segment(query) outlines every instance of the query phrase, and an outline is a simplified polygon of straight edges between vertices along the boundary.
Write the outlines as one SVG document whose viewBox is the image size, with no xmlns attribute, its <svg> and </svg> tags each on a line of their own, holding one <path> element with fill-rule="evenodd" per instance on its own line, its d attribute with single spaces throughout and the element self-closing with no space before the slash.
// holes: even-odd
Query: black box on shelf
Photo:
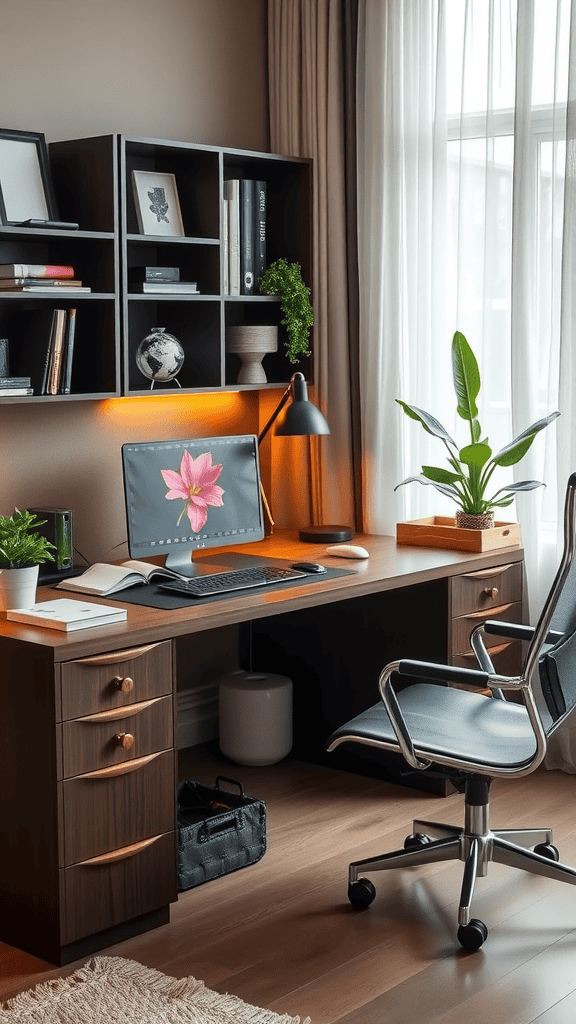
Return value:
<svg viewBox="0 0 576 1024">
<path fill-rule="evenodd" d="M 261 860 L 266 850 L 266 814 L 264 802 L 244 795 L 242 784 L 218 775 L 213 788 L 187 780 L 180 783 L 177 794 L 177 871 L 179 892 Z M 219 788 L 222 782 L 239 788 L 238 794 Z"/>
<path fill-rule="evenodd" d="M 39 527 L 39 532 L 55 545 L 56 550 L 52 552 L 54 560 L 41 563 L 38 576 L 51 575 L 54 571 L 68 569 L 73 567 L 72 510 L 58 507 L 37 507 L 27 509 L 32 513 L 36 514 L 39 519 L 46 520 L 45 524 Z"/>
</svg>

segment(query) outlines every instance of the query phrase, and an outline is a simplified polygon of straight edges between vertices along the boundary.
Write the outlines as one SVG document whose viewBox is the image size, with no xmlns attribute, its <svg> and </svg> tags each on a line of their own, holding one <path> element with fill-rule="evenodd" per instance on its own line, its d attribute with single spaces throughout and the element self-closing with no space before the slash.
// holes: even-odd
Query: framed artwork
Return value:
<svg viewBox="0 0 576 1024">
<path fill-rule="evenodd" d="M 47 147 L 44 134 L 33 132 L 5 129 L 0 129 L 0 223 L 4 225 L 19 225 L 31 220 L 51 222 L 58 221 L 58 214 L 51 176 Z"/>
<path fill-rule="evenodd" d="M 132 176 L 135 204 L 139 230 L 143 234 L 185 237 L 179 202 L 175 174 L 151 171 L 133 170 Z"/>
</svg>

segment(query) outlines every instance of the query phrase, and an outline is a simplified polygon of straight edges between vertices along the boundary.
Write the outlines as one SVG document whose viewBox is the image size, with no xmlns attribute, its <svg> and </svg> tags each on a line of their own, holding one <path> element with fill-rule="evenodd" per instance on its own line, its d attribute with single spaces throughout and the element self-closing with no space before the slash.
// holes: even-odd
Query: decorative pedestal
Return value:
<svg viewBox="0 0 576 1024">
<path fill-rule="evenodd" d="M 238 383 L 249 384 L 267 383 L 267 379 L 265 371 L 262 365 L 262 360 L 266 354 L 277 351 L 278 345 L 278 330 L 276 326 L 232 326 L 228 328 L 226 346 L 228 351 L 236 353 L 239 357 L 242 363 L 237 380 Z"/>
<path fill-rule="evenodd" d="M 263 766 L 273 764 L 287 756 L 292 746 L 292 681 L 287 677 L 275 674 L 254 673 L 238 670 L 230 673 L 220 679 L 220 749 L 224 755 L 236 763 L 248 766 Z"/>
</svg>

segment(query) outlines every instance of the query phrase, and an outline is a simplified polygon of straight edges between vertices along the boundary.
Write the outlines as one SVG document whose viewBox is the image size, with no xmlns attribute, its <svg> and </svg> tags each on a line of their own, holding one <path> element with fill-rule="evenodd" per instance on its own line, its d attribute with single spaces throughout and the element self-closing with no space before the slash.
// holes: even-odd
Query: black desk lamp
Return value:
<svg viewBox="0 0 576 1024">
<path fill-rule="evenodd" d="M 258 444 L 262 442 L 275 423 L 275 433 L 280 436 L 305 436 L 330 434 L 330 429 L 325 418 L 319 409 L 309 400 L 307 384 L 302 373 L 297 372 L 292 377 L 288 386 L 279 403 L 259 435 Z M 353 528 L 348 526 L 322 525 L 324 526 L 309 526 L 299 532 L 300 539 L 307 542 L 318 543 L 337 543 L 351 540 L 355 534 Z M 288 405 L 289 398 L 292 398 L 292 403 Z"/>
</svg>

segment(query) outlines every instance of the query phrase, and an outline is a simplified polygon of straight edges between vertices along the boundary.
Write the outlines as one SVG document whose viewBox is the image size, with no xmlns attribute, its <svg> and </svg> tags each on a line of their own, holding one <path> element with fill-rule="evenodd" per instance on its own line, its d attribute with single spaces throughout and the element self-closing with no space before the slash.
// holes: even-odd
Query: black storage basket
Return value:
<svg viewBox="0 0 576 1024">
<path fill-rule="evenodd" d="M 264 802 L 244 795 L 242 783 L 218 775 L 213 788 L 189 780 L 179 783 L 177 794 L 177 867 L 179 892 L 257 862 L 266 851 L 266 814 Z M 220 789 L 221 782 L 238 788 L 239 794 Z"/>
</svg>

